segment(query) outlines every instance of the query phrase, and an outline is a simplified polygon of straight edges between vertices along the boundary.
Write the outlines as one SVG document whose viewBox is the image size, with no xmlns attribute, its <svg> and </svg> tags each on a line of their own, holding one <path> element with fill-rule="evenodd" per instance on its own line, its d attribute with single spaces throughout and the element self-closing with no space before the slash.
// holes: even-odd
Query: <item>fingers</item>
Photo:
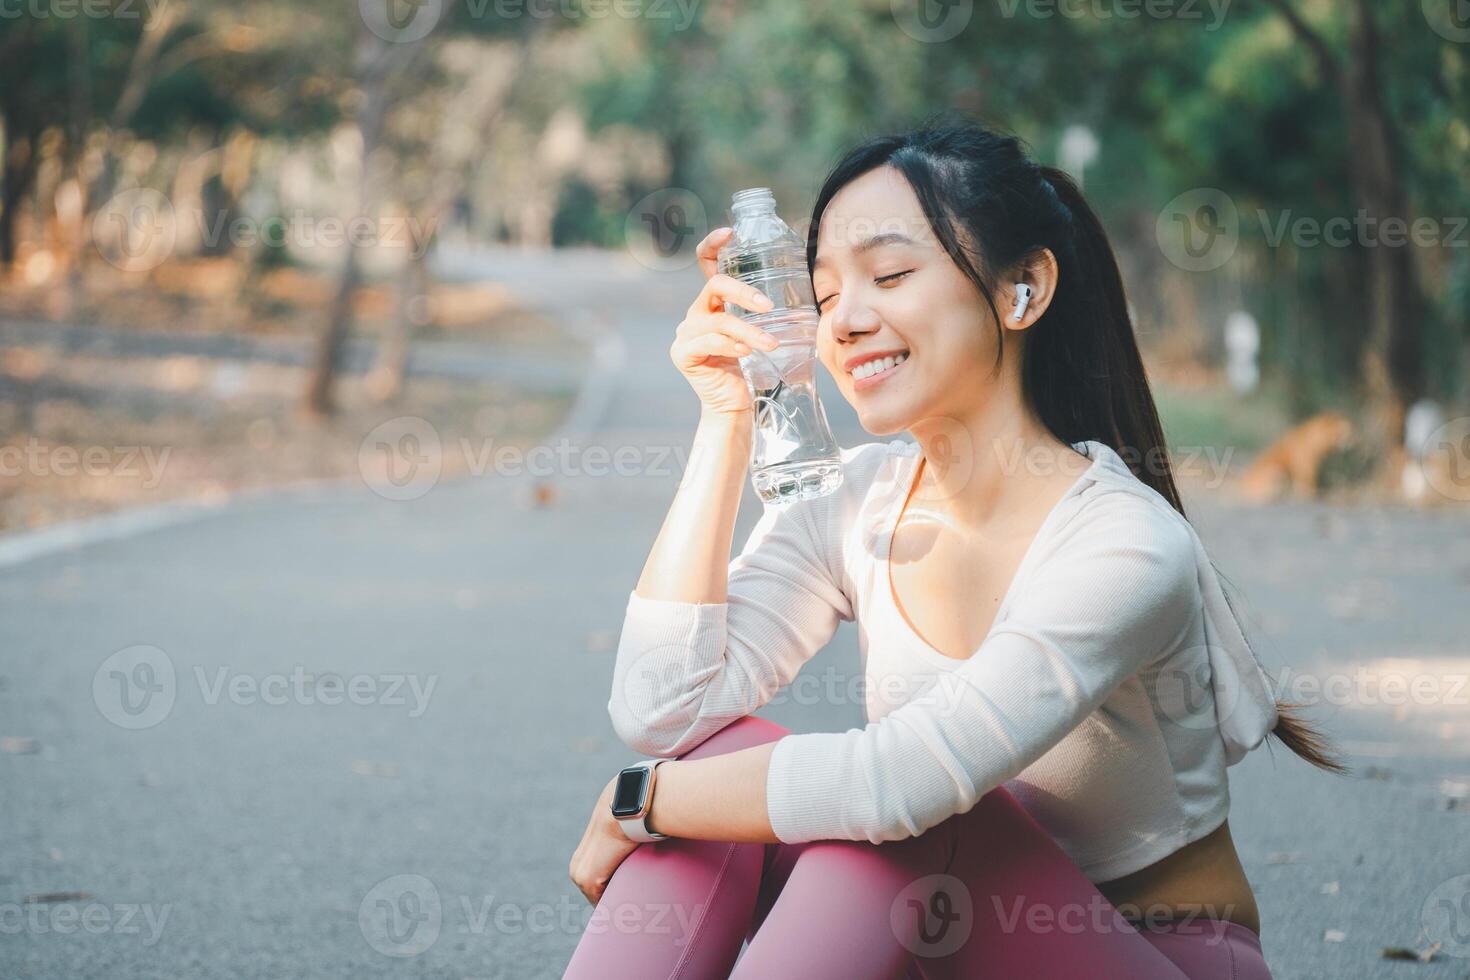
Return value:
<svg viewBox="0 0 1470 980">
<path fill-rule="evenodd" d="M 743 341 L 738 340 L 721 333 L 713 332 L 697 336 L 691 343 L 692 353 L 698 353 L 706 356 L 721 355 L 725 356 L 742 357 L 751 352 L 751 347 Z"/>
<path fill-rule="evenodd" d="M 777 338 L 735 315 L 721 312 L 692 317 L 681 324 L 677 332 L 676 346 L 682 341 L 692 345 L 692 349 L 711 350 L 715 348 L 705 345 L 717 345 L 724 342 L 729 342 L 743 347 L 742 355 L 755 348 L 770 351 L 780 346 Z"/>
<path fill-rule="evenodd" d="M 569 876 L 578 889 L 591 904 L 595 905 L 601 890 L 593 880 L 583 871 L 581 856 L 581 848 L 574 856 L 569 871 Z"/>
<path fill-rule="evenodd" d="M 573 873 L 571 877 L 579 891 L 589 903 L 595 906 L 605 890 L 608 879 L 596 880 L 589 875 L 581 874 L 580 869 Z"/>
<path fill-rule="evenodd" d="M 726 274 L 716 274 L 709 279 L 691 308 L 691 312 L 719 312 L 725 308 L 725 303 L 732 303 L 754 312 L 767 312 L 775 308 L 774 302 L 757 288 Z"/>
<path fill-rule="evenodd" d="M 702 270 L 707 280 L 717 274 L 718 270 L 717 256 L 719 248 L 723 246 L 733 233 L 733 228 L 723 227 L 712 231 L 702 240 L 696 248 L 696 253 Z"/>
<path fill-rule="evenodd" d="M 724 312 L 691 313 L 676 329 L 676 338 L 689 340 L 710 333 L 724 334 L 752 345 L 774 350 L 776 338 L 759 327 L 736 315 Z"/>
</svg>

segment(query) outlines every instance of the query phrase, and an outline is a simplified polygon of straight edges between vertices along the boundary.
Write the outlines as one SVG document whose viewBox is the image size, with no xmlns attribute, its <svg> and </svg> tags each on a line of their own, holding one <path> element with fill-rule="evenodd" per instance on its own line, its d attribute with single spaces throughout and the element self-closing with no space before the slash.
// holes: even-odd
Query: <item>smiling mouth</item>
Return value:
<svg viewBox="0 0 1470 980">
<path fill-rule="evenodd" d="M 897 371 L 909 358 L 909 353 L 874 360 L 858 366 L 852 373 L 855 390 L 862 391 L 872 388 Z"/>
</svg>

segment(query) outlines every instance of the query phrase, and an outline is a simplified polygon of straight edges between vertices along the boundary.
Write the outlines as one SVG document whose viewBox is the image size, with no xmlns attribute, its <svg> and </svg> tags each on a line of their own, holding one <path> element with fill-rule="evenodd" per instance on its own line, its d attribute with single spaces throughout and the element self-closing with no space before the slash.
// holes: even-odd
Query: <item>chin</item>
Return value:
<svg viewBox="0 0 1470 980">
<path fill-rule="evenodd" d="M 910 413 L 906 411 L 897 412 L 887 409 L 876 409 L 871 407 L 866 411 L 854 404 L 860 425 L 870 434 L 876 437 L 890 436 L 907 431 Z"/>
</svg>

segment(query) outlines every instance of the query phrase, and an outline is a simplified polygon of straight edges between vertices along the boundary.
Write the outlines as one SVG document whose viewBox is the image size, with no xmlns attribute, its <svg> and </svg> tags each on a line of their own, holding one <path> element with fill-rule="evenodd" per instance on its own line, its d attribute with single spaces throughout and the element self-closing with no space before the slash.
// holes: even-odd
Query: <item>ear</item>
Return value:
<svg viewBox="0 0 1470 980">
<path fill-rule="evenodd" d="M 1054 296 L 1059 279 L 1059 267 L 1055 256 L 1049 249 L 1041 248 L 1014 267 L 1003 279 L 1002 299 L 1003 326 L 1013 330 L 1024 330 L 1039 320 L 1048 307 Z M 1010 317 L 1018 298 L 1015 284 L 1022 281 L 1031 287 L 1032 295 L 1021 317 L 1017 320 Z"/>
</svg>

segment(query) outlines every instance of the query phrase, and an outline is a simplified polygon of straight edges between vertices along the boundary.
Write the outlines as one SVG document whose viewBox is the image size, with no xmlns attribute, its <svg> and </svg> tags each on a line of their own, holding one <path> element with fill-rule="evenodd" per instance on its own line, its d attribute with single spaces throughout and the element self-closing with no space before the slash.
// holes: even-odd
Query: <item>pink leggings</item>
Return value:
<svg viewBox="0 0 1470 980">
<path fill-rule="evenodd" d="M 672 839 L 638 846 L 614 872 L 572 956 L 563 980 L 705 980 L 728 977 L 749 980 L 924 980 L 993 978 L 1171 980 L 1271 980 L 1257 934 L 1241 924 L 1200 914 L 1168 922 L 1125 919 L 1003 786 L 987 794 L 969 812 L 957 814 L 917 837 L 885 842 L 822 840 L 791 845 Z M 679 758 L 717 756 L 783 737 L 787 728 L 750 715 L 731 724 Z"/>
</svg>

